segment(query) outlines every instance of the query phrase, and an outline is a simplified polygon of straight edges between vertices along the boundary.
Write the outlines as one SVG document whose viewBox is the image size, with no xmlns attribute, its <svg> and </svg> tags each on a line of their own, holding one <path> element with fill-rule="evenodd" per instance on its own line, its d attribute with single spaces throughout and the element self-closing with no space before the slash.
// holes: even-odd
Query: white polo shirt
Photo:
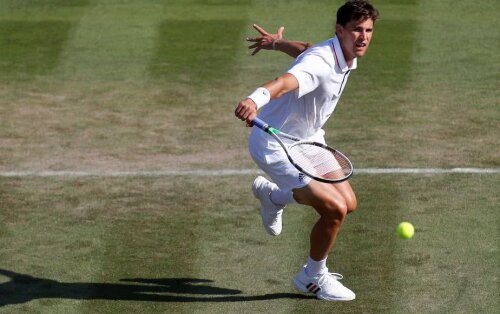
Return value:
<svg viewBox="0 0 500 314">
<path fill-rule="evenodd" d="M 334 37 L 312 47 L 301 54 L 292 64 L 288 72 L 297 78 L 299 85 L 298 89 L 273 100 L 261 109 L 258 116 L 272 126 L 292 135 L 305 139 L 324 135 L 322 128 L 334 110 L 345 86 L 351 69 L 356 69 L 358 60 L 353 59 L 353 65 L 349 68 L 343 55 L 338 38 Z M 269 141 L 270 137 L 263 132 L 254 128 L 252 136 L 257 136 Z"/>
<path fill-rule="evenodd" d="M 290 67 L 288 72 L 297 78 L 299 85 L 298 89 L 273 100 L 261 109 L 258 116 L 272 126 L 299 138 L 325 142 L 323 126 L 334 110 L 347 81 L 350 69 L 354 69 L 358 65 L 355 58 L 352 67 L 348 67 L 342 52 L 338 39 L 335 37 L 310 48 L 301 54 Z M 312 180 L 298 171 L 288 160 L 287 156 L 276 141 L 270 136 L 254 126 L 249 139 L 249 152 L 256 164 L 283 190 L 292 190 L 306 185 Z"/>
</svg>

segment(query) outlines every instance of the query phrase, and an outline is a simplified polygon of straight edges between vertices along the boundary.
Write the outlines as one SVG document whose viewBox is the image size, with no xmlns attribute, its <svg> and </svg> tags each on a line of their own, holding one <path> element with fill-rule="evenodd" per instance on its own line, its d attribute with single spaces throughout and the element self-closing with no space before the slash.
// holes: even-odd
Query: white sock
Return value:
<svg viewBox="0 0 500 314">
<path fill-rule="evenodd" d="M 290 190 L 282 190 L 278 188 L 278 189 L 271 192 L 270 197 L 271 200 L 274 204 L 279 205 L 286 205 L 291 204 L 296 202 L 293 196 L 293 192 Z"/>
<path fill-rule="evenodd" d="M 308 257 L 306 268 L 306 274 L 311 277 L 328 271 L 326 264 L 327 258 L 324 259 L 320 261 L 316 261 L 314 260 L 310 257 Z"/>
</svg>

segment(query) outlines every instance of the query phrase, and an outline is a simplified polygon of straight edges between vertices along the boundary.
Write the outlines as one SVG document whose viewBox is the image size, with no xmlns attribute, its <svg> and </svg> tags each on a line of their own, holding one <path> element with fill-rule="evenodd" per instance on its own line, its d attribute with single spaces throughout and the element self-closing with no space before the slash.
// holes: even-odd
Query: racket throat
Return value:
<svg viewBox="0 0 500 314">
<path fill-rule="evenodd" d="M 269 126 L 266 130 L 266 132 L 272 135 L 280 134 L 281 132 L 277 129 Z"/>
</svg>

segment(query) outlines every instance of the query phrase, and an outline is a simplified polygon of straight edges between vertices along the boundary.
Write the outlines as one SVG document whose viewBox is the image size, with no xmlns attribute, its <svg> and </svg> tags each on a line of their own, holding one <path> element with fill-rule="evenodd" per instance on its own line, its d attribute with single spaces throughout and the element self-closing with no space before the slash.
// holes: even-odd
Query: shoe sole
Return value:
<svg viewBox="0 0 500 314">
<path fill-rule="evenodd" d="M 331 301 L 350 301 L 355 299 L 355 297 L 351 298 L 333 298 L 335 297 L 326 298 L 317 294 L 313 293 L 308 290 L 306 286 L 299 282 L 294 277 L 293 282 L 294 286 L 297 291 L 305 295 L 312 295 L 316 297 L 316 298 L 320 300 Z"/>
</svg>

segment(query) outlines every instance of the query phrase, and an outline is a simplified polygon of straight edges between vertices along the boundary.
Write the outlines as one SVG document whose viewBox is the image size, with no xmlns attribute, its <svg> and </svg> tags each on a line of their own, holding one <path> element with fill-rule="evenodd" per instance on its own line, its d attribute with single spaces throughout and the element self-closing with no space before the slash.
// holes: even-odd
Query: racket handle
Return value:
<svg viewBox="0 0 500 314">
<path fill-rule="evenodd" d="M 269 128 L 269 125 L 265 122 L 257 117 L 255 117 L 252 121 L 253 125 L 258 127 L 259 128 L 265 131 Z"/>
</svg>

